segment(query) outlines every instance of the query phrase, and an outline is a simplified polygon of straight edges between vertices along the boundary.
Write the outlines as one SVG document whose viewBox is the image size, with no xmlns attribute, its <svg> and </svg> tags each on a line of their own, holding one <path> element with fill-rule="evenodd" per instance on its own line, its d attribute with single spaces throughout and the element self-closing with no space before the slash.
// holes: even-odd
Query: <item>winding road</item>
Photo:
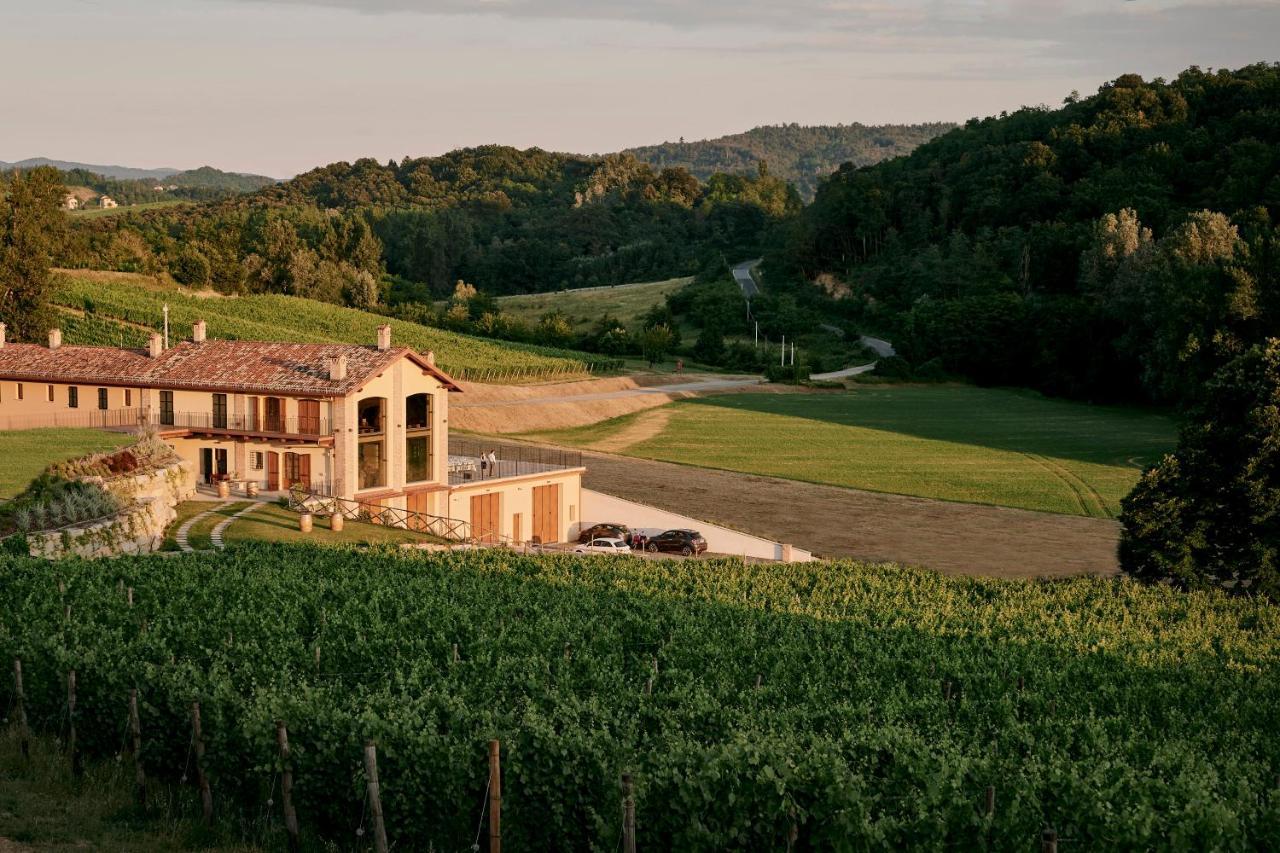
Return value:
<svg viewBox="0 0 1280 853">
<path fill-rule="evenodd" d="M 744 297 L 749 300 L 761 291 L 751 272 L 754 267 L 761 263 L 761 259 L 753 259 L 738 264 L 732 267 L 733 276 L 742 290 Z"/>
</svg>

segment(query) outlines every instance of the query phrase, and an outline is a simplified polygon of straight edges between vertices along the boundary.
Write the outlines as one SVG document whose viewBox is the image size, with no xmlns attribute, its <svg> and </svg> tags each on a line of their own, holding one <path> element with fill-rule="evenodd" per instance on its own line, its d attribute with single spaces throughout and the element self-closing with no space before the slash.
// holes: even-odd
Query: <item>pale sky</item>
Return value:
<svg viewBox="0 0 1280 853">
<path fill-rule="evenodd" d="M 809 124 L 957 121 L 1033 104 L 1058 104 L 1073 88 L 1085 95 L 1121 73 L 1171 77 L 1190 64 L 1218 68 L 1280 58 L 1280 0 L 636 0 L 0 0 L 0 160 L 14 161 L 33 156 L 150 168 L 205 165 L 283 177 L 337 160 L 433 155 L 461 146 L 493 142 L 591 154 L 684 137 L 690 141 L 782 122 Z"/>
</svg>

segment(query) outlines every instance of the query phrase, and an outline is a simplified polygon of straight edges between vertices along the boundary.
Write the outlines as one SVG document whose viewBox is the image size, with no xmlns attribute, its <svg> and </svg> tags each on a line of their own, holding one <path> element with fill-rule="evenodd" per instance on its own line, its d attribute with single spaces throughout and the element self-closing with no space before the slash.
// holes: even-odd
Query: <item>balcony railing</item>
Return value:
<svg viewBox="0 0 1280 853">
<path fill-rule="evenodd" d="M 250 414 L 224 414 L 209 412 L 169 412 L 162 410 L 152 409 L 147 411 L 148 422 L 159 427 L 187 428 L 196 430 L 312 437 L 328 436 L 332 431 L 327 419 L 307 416 L 297 417 L 256 417 Z"/>
<path fill-rule="evenodd" d="M 463 439 L 450 436 L 449 442 L 449 481 L 452 486 L 483 480 L 521 476 L 582 467 L 582 453 L 575 451 Z"/>
<path fill-rule="evenodd" d="M 0 416 L 0 430 L 18 430 L 42 428 L 71 427 L 119 429 L 133 429 L 144 423 L 143 410 L 136 408 L 102 410 L 95 409 L 68 410 L 42 413 L 7 415 Z"/>
</svg>

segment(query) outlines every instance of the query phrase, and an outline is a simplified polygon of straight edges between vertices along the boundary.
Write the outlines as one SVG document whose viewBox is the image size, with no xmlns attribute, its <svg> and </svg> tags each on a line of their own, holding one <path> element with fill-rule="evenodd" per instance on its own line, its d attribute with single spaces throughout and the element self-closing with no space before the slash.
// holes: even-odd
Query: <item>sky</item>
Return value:
<svg viewBox="0 0 1280 853">
<path fill-rule="evenodd" d="M 36 156 L 137 167 L 218 168 L 284 177 L 338 160 L 434 155 L 461 146 L 492 143 L 599 154 L 637 145 L 714 137 L 762 125 L 958 121 L 1038 104 L 1057 105 L 1073 90 L 1088 94 L 1123 73 L 1171 77 L 1190 65 L 1231 69 L 1251 62 L 1280 60 L 1280 0 L 614 0 L 0 0 L 0 161 Z"/>
</svg>

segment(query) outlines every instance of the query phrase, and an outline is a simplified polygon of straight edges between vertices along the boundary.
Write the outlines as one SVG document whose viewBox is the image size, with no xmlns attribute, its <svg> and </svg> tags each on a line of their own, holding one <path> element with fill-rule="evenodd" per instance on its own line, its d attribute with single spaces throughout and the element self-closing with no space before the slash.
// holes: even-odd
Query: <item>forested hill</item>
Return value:
<svg viewBox="0 0 1280 853">
<path fill-rule="evenodd" d="M 397 285 L 424 300 L 446 296 L 462 278 L 490 294 L 521 293 L 665 278 L 695 273 L 705 264 L 758 254 L 768 229 L 801 208 L 794 189 L 775 177 L 714 175 L 703 183 L 683 169 L 656 169 L 626 154 L 596 158 L 486 145 L 433 157 L 383 163 L 370 159 L 331 164 L 254 193 L 207 205 L 148 211 L 75 223 L 59 262 L 63 266 L 146 271 L 167 270 L 184 283 L 239 292 L 280 292 L 367 307 L 387 296 L 372 285 L 386 274 L 404 280 Z"/>
<path fill-rule="evenodd" d="M 204 201 L 222 199 L 238 194 L 252 192 L 275 183 L 275 179 L 262 176 L 226 172 L 207 166 L 185 171 L 153 170 L 164 176 L 136 177 L 118 177 L 75 164 L 63 164 L 71 168 L 61 168 L 51 163 L 42 163 L 43 157 L 15 164 L 0 164 L 0 173 L 33 168 L 42 165 L 53 165 L 60 173 L 64 184 L 70 187 L 86 187 L 101 195 L 107 195 L 122 204 L 134 204 L 177 199 L 189 201 Z M 145 170 L 129 170 L 122 167 L 107 167 L 118 172 L 141 172 Z"/>
<path fill-rule="evenodd" d="M 770 260 L 771 273 L 822 281 L 830 291 L 851 290 L 843 310 L 876 327 L 895 330 L 906 355 L 917 362 L 940 358 L 945 367 L 990 382 L 1029 384 L 1069 394 L 1178 401 L 1196 390 L 1216 364 L 1265 333 L 1280 334 L 1280 252 L 1275 225 L 1280 209 L 1280 64 L 1259 64 L 1232 71 L 1188 70 L 1169 82 L 1124 75 L 1085 99 L 1073 95 L 1059 108 L 1026 108 L 998 117 L 973 121 L 901 158 L 867 168 L 845 167 L 826 182 Z"/>
<path fill-rule="evenodd" d="M 954 128 L 955 124 L 938 122 L 918 125 L 886 125 L 870 126 L 856 123 L 826 126 L 805 126 L 793 124 L 761 126 L 745 132 L 707 140 L 670 142 L 628 149 L 629 153 L 657 168 L 673 166 L 683 167 L 703 181 L 716 172 L 739 174 L 756 172 L 760 163 L 766 163 L 771 173 L 795 185 L 805 201 L 812 199 L 819 181 L 845 163 L 861 166 L 872 165 L 910 152 L 920 145 Z"/>
</svg>

